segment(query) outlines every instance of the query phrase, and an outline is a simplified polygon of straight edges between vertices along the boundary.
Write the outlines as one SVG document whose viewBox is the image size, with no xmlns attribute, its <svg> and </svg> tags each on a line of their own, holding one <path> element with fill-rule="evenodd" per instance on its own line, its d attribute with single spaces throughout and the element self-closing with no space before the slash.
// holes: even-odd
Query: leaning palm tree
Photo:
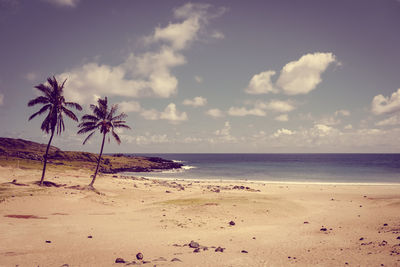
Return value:
<svg viewBox="0 0 400 267">
<path fill-rule="evenodd" d="M 99 98 L 97 101 L 99 105 L 90 105 L 90 110 L 91 108 L 93 114 L 87 114 L 81 117 L 81 122 L 78 126 L 80 129 L 77 134 L 85 134 L 91 132 L 85 139 L 83 143 L 84 144 L 92 137 L 98 129 L 103 136 L 101 147 L 94 175 L 89 187 L 93 187 L 97 174 L 101 160 L 102 155 L 106 136 L 110 132 L 118 144 L 122 143 L 118 134 L 114 130 L 117 128 L 122 128 L 131 129 L 126 123 L 123 119 L 127 117 L 126 113 L 122 113 L 118 115 L 115 115 L 118 108 L 117 104 L 113 105 L 109 110 L 107 96 L 103 99 Z M 110 141 L 110 138 L 107 139 Z"/>
<path fill-rule="evenodd" d="M 44 105 L 41 109 L 30 116 L 29 120 L 48 111 L 47 115 L 41 125 L 41 129 L 48 134 L 50 133 L 50 137 L 44 157 L 44 161 L 42 175 L 39 185 L 42 186 L 44 180 L 49 149 L 53 138 L 54 134 L 60 135 L 65 128 L 63 117 L 63 114 L 77 122 L 79 120 L 74 113 L 66 107 L 71 107 L 80 111 L 82 108 L 79 104 L 72 102 L 66 102 L 63 93 L 64 87 L 66 80 L 60 85 L 54 76 L 48 78 L 45 84 L 42 83 L 34 87 L 37 89 L 43 94 L 28 102 L 29 107 L 39 104 Z"/>
</svg>

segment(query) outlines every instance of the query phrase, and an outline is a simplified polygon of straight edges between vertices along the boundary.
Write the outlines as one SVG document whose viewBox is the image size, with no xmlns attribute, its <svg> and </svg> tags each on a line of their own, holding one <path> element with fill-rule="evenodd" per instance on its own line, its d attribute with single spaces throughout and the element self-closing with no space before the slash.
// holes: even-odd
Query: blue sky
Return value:
<svg viewBox="0 0 400 267">
<path fill-rule="evenodd" d="M 242 152 L 257 153 L 302 152 L 400 152 L 400 51 L 400 2 L 395 0 L 347 1 L 306 0 L 302 1 L 209 1 L 189 2 L 185 1 L 85 0 L 0 0 L 0 29 L 2 38 L 0 56 L 0 136 L 23 138 L 46 143 L 49 137 L 40 131 L 40 117 L 28 122 L 27 118 L 37 109 L 26 107 L 27 102 L 36 96 L 34 86 L 45 81 L 48 76 L 55 75 L 59 80 L 67 79 L 65 94 L 69 100 L 79 102 L 85 109 L 99 97 L 108 96 L 111 103 L 118 103 L 120 110 L 128 114 L 127 122 L 133 130 L 119 132 L 123 142 L 119 147 L 114 141 L 107 145 L 106 152 Z M 69 122 L 67 131 L 60 137 L 54 139 L 54 145 L 67 150 L 84 150 L 98 152 L 100 140 L 99 135 L 83 147 L 84 136 L 77 135 L 76 123 Z"/>
</svg>

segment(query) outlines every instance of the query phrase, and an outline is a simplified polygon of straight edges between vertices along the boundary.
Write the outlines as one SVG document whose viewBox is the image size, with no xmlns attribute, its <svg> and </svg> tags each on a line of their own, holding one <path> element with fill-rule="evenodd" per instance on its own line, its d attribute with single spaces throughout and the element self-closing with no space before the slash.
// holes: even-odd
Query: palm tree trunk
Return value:
<svg viewBox="0 0 400 267">
<path fill-rule="evenodd" d="M 43 184 L 44 179 L 45 175 L 46 168 L 47 162 L 48 153 L 50 146 L 51 143 L 54 135 L 54 130 L 52 130 L 50 139 L 47 146 L 46 151 L 44 158 L 44 163 L 43 167 L 42 176 L 40 182 L 40 184 L 38 185 L 42 186 Z"/>
<path fill-rule="evenodd" d="M 92 187 L 93 187 L 93 185 L 95 181 L 99 167 L 101 160 L 103 150 L 105 141 L 106 133 L 104 133 L 103 136 L 103 138 L 100 152 L 97 165 L 93 178 L 90 184 L 88 185 Z"/>
</svg>

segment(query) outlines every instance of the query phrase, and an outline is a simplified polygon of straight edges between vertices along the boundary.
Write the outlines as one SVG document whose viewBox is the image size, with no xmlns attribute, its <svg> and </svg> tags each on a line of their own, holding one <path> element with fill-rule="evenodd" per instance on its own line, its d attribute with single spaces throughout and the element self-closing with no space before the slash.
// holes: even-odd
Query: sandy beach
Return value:
<svg viewBox="0 0 400 267">
<path fill-rule="evenodd" d="M 90 182 L 90 173 L 85 171 L 48 172 L 46 180 L 62 185 L 61 187 L 40 187 L 32 183 L 40 178 L 40 170 L 27 170 L 0 166 L 0 266 L 117 266 L 134 265 L 157 266 L 333 266 L 400 266 L 400 185 L 368 185 L 267 183 L 244 181 L 204 181 L 160 180 L 124 177 L 120 175 L 101 175 L 95 185 L 99 193 L 80 189 Z M 142 253 L 143 259 L 137 260 L 137 253 Z"/>
</svg>

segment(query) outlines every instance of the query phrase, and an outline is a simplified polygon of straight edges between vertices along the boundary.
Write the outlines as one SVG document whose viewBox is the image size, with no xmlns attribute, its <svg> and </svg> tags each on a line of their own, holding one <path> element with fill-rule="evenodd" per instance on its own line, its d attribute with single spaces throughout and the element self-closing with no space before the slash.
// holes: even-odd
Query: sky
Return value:
<svg viewBox="0 0 400 267">
<path fill-rule="evenodd" d="M 118 132 L 122 141 L 121 146 L 112 140 L 105 147 L 105 153 L 392 153 L 400 153 L 400 0 L 305 0 L 301 1 L 277 0 L 221 0 L 192 2 L 171 0 L 0 0 L 0 136 L 26 139 L 47 144 L 49 136 L 39 129 L 44 116 L 27 121 L 40 107 L 27 107 L 28 101 L 38 96 L 38 90 L 33 88 L 53 75 L 60 81 L 66 79 L 65 96 L 67 100 L 80 103 L 85 110 L 76 113 L 79 118 L 90 111 L 88 107 L 100 97 L 107 96 L 110 103 L 118 105 L 120 111 L 128 115 L 126 122 L 132 129 Z M 77 122 L 67 121 L 67 130 L 53 140 L 53 145 L 65 150 L 80 150 L 96 152 L 100 149 L 101 137 L 99 133 L 83 146 L 84 135 L 77 135 Z"/>
</svg>

